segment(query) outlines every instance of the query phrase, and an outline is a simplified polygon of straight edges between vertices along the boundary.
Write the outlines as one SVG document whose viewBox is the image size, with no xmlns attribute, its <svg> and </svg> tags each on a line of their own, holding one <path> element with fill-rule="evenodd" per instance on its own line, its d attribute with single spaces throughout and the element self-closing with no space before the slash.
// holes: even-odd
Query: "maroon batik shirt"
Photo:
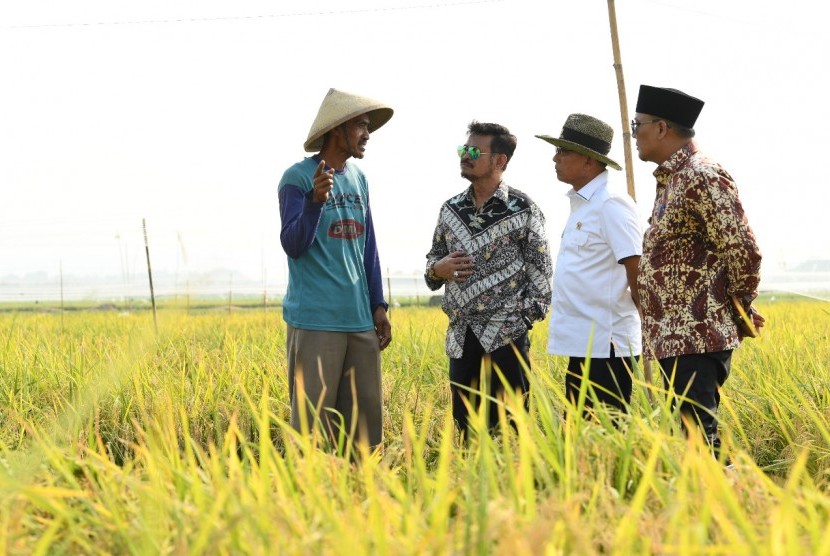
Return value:
<svg viewBox="0 0 830 556">
<path fill-rule="evenodd" d="M 689 142 L 654 171 L 657 181 L 655 205 L 644 236 L 643 255 L 640 260 L 638 283 L 643 313 L 643 346 L 657 359 L 689 354 L 709 353 L 733 349 L 741 343 L 729 295 L 749 300 L 757 296 L 761 258 L 754 234 L 747 222 L 734 181 L 722 167 L 699 153 L 695 142 Z"/>
</svg>

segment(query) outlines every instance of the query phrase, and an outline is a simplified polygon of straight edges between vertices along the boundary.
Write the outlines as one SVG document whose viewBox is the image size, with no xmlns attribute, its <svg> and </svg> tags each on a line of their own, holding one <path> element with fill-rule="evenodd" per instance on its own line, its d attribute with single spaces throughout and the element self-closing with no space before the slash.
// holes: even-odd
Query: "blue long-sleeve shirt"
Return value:
<svg viewBox="0 0 830 556">
<path fill-rule="evenodd" d="M 385 306 L 379 258 L 369 203 L 367 180 L 361 170 L 353 164 L 347 164 L 344 170 L 335 172 L 333 188 L 326 203 L 313 202 L 313 176 L 319 161 L 315 156 L 305 159 L 286 170 L 279 185 L 279 197 L 281 224 L 281 243 L 288 257 L 289 271 L 289 285 L 283 304 L 283 314 L 285 321 L 296 328 L 337 331 L 365 331 L 374 328 L 372 313 L 379 306 Z"/>
</svg>

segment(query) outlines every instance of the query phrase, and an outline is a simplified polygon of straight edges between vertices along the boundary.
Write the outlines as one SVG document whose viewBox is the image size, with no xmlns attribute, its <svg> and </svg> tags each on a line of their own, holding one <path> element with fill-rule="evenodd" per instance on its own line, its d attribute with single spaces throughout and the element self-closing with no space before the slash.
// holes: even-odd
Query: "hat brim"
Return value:
<svg viewBox="0 0 830 556">
<path fill-rule="evenodd" d="M 313 136 L 308 138 L 304 145 L 305 152 L 319 152 L 322 147 L 324 135 L 330 131 L 354 118 L 363 114 L 368 114 L 369 118 L 369 124 L 368 129 L 370 133 L 374 132 L 388 122 L 392 117 L 394 112 L 392 108 L 383 104 L 379 104 L 375 107 L 363 107 L 336 120 L 328 126 L 317 131 Z"/>
<path fill-rule="evenodd" d="M 536 135 L 534 136 L 556 146 L 568 149 L 589 157 L 604 163 L 608 166 L 616 170 L 622 170 L 622 168 L 617 162 L 598 152 L 574 142 L 547 135 Z"/>
</svg>

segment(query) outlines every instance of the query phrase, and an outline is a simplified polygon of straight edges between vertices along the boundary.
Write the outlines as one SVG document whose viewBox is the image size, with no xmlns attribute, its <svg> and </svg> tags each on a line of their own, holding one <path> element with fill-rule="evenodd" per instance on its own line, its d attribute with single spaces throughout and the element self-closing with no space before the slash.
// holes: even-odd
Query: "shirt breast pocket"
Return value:
<svg viewBox="0 0 830 556">
<path fill-rule="evenodd" d="M 573 230 L 568 232 L 567 232 L 563 238 L 563 242 L 571 249 L 577 251 L 588 246 L 590 235 L 588 232 L 581 230 Z"/>
</svg>

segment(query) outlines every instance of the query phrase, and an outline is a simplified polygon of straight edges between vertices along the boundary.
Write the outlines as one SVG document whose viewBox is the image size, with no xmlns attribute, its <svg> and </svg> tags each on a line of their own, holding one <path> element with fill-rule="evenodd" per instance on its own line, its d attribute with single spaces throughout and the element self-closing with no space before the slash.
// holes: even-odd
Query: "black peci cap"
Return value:
<svg viewBox="0 0 830 556">
<path fill-rule="evenodd" d="M 705 102 L 676 89 L 655 87 L 641 84 L 635 112 L 653 115 L 676 123 L 691 129 L 694 125 Z"/>
</svg>

